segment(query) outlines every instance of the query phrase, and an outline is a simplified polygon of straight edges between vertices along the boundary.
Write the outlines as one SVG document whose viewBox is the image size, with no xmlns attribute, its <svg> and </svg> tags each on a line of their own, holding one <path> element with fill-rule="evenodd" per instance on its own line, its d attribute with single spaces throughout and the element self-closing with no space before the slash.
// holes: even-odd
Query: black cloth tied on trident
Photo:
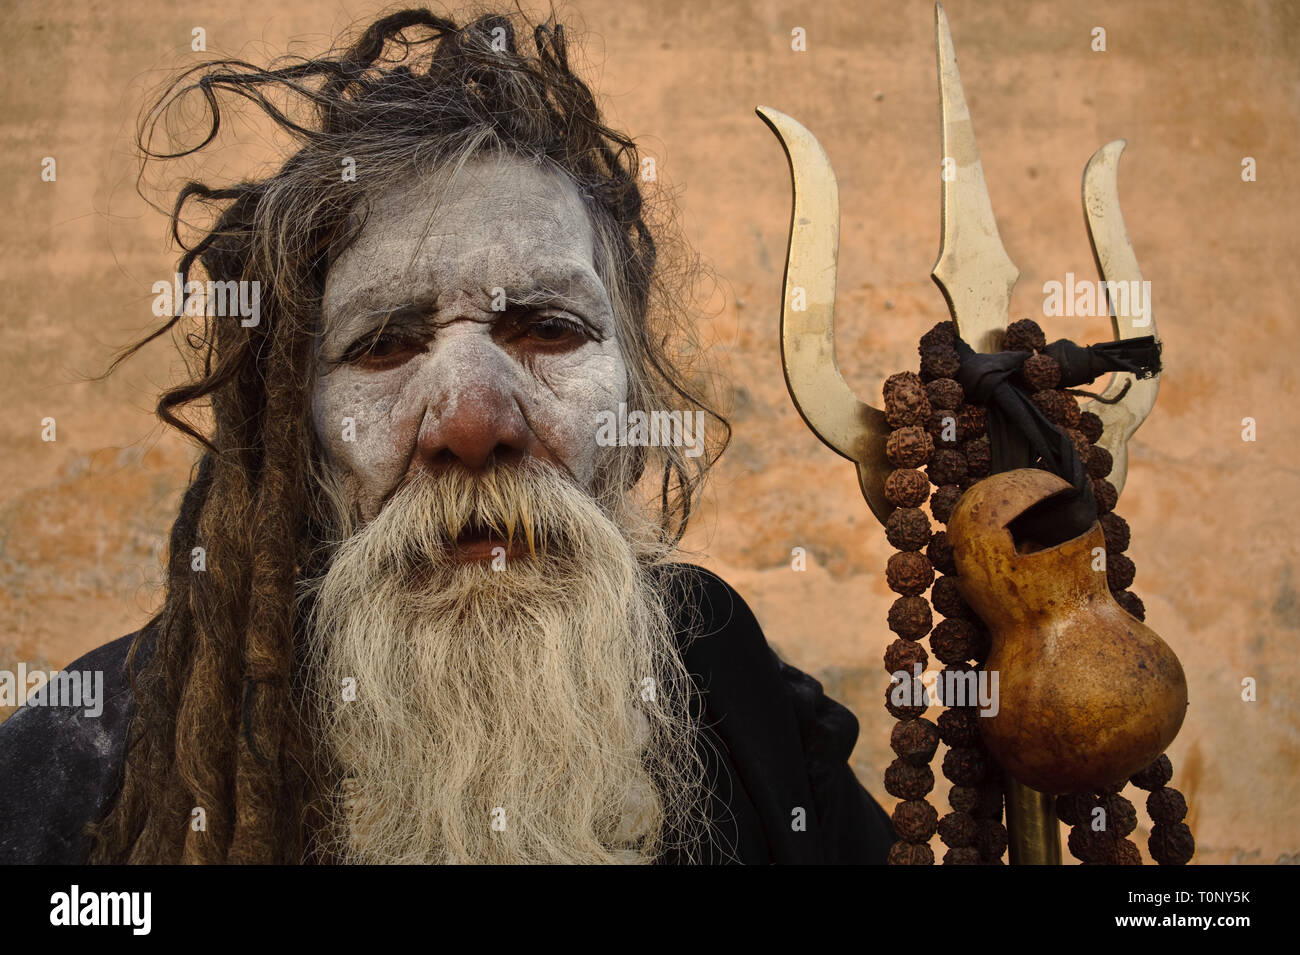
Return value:
<svg viewBox="0 0 1300 955">
<path fill-rule="evenodd" d="M 1052 424 L 1014 378 L 1032 352 L 1014 351 L 978 354 L 958 336 L 955 344 L 961 364 L 958 379 L 969 401 L 985 406 L 990 446 L 991 474 L 1022 468 L 1043 468 L 1070 482 L 1074 490 L 1051 497 L 1015 520 L 1015 536 L 1051 547 L 1085 533 L 1099 517 L 1088 471 L 1067 433 Z M 1161 344 L 1152 335 L 1083 347 L 1063 338 L 1040 349 L 1061 367 L 1060 387 L 1068 388 L 1090 383 L 1109 371 L 1129 372 L 1143 379 L 1159 373 Z"/>
</svg>

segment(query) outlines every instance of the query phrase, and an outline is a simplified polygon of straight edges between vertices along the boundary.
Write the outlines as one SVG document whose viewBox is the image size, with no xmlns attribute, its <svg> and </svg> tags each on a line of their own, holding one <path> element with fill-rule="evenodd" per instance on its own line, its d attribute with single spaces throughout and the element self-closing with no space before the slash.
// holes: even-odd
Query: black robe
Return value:
<svg viewBox="0 0 1300 955">
<path fill-rule="evenodd" d="M 889 818 L 858 781 L 847 762 L 858 735 L 858 721 L 847 709 L 824 695 L 819 682 L 781 661 L 770 649 L 750 609 L 736 592 L 712 572 L 685 564 L 686 573 L 675 577 L 674 587 L 687 589 L 684 605 L 696 611 L 690 627 L 680 620 L 678 629 L 687 668 L 702 692 L 704 736 L 700 750 L 710 773 L 715 839 L 708 861 L 748 863 L 884 863 L 894 835 Z M 121 782 L 126 733 L 132 706 L 124 664 L 133 634 L 104 645 L 72 663 L 67 669 L 104 671 L 103 712 L 92 719 L 77 707 L 21 707 L 0 728 L 0 863 L 79 863 L 88 851 L 83 827 L 106 812 Z"/>
</svg>

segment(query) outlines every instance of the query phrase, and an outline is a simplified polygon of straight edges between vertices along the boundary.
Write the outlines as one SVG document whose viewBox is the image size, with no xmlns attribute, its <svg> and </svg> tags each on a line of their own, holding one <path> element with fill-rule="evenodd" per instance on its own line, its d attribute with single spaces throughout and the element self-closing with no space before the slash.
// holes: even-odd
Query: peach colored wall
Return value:
<svg viewBox="0 0 1300 955">
<path fill-rule="evenodd" d="M 1132 555 L 1149 623 L 1183 658 L 1192 704 L 1171 755 L 1203 863 L 1270 862 L 1300 853 L 1300 813 L 1290 795 L 1297 768 L 1296 641 L 1300 626 L 1296 573 L 1296 380 L 1293 370 L 1297 157 L 1300 109 L 1300 17 L 1288 2 L 951 0 L 947 7 L 1005 246 L 1022 271 L 1012 316 L 1041 315 L 1041 283 L 1092 268 L 1078 200 L 1081 169 L 1094 148 L 1127 137 L 1120 183 L 1125 219 L 1154 298 L 1167 366 L 1155 411 L 1133 444 L 1129 482 L 1117 510 L 1133 524 Z M 785 395 L 776 337 L 790 198 L 785 156 L 752 107 L 769 104 L 798 118 L 820 138 L 838 172 L 843 216 L 839 304 L 841 369 L 863 397 L 875 401 L 885 375 L 916 367 L 915 339 L 945 312 L 928 274 L 938 251 L 939 139 L 931 4 L 926 0 L 815 3 L 578 1 L 564 18 L 589 31 L 584 63 L 612 118 L 656 158 L 663 188 L 676 189 L 686 235 L 720 278 L 703 331 L 725 376 L 736 436 L 687 545 L 745 594 L 780 654 L 820 677 L 863 721 L 855 768 L 888 809 L 879 776 L 890 757 L 883 708 L 887 542 L 858 494 L 852 469 L 808 433 Z M 0 12 L 0 169 L 7 224 L 0 236 L 3 289 L 0 414 L 0 665 L 59 666 L 142 623 L 158 601 L 158 553 L 192 455 L 150 417 L 155 393 L 176 371 L 174 354 L 159 344 L 106 381 L 90 381 L 117 348 L 152 324 L 150 284 L 173 271 L 163 220 L 135 195 L 130 132 L 146 91 L 174 67 L 192 63 L 191 28 L 205 27 L 210 49 L 261 60 L 296 38 L 306 51 L 378 5 L 249 0 L 177 5 L 161 0 L 103 5 L 23 0 Z M 1047 336 L 1096 341 L 1108 332 L 1104 318 L 1046 321 Z M 808 571 L 789 569 L 794 546 L 808 549 Z M 1090 50 L 1092 27 L 1106 28 L 1108 52 Z M 1241 181 L 1242 157 L 1257 159 L 1258 182 Z M 40 180 L 43 156 L 57 158 L 57 182 Z M 1241 701 L 1242 678 L 1258 681 L 1258 703 Z M 790 30 L 805 27 L 808 52 L 791 51 Z M 1242 418 L 1257 419 L 1258 441 L 1242 442 Z M 57 419 L 57 441 L 41 441 L 41 420 Z"/>
</svg>

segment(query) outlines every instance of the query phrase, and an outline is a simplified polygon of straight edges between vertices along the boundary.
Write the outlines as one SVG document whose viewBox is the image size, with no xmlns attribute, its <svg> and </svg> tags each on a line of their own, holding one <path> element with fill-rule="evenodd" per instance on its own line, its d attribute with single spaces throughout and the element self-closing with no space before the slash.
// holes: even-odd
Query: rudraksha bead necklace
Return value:
<svg viewBox="0 0 1300 955">
<path fill-rule="evenodd" d="M 887 540 L 896 549 L 885 570 L 890 589 L 899 595 L 888 612 L 888 627 L 898 636 L 885 652 L 886 671 L 913 680 L 917 667 L 924 672 L 931 654 L 950 671 L 980 670 L 990 650 L 990 631 L 957 592 L 952 550 L 945 529 L 933 530 L 922 506 L 928 500 L 933 519 L 945 526 L 961 493 L 990 473 L 990 458 L 985 409 L 969 402 L 955 377 L 960 366 L 954 325 L 948 320 L 933 327 L 920 340 L 920 374 L 905 372 L 889 377 L 884 386 L 885 415 L 892 429 L 885 451 L 893 470 L 885 482 L 885 497 L 897 508 L 886 524 Z M 943 864 L 1001 864 L 1008 842 L 1003 815 L 1002 771 L 982 744 L 976 705 L 949 706 L 930 722 L 919 683 L 904 706 L 894 702 L 896 681 L 886 689 L 886 708 L 896 720 L 890 743 L 896 757 L 883 776 L 886 792 L 901 800 L 891 816 L 899 839 L 890 850 L 889 864 L 930 865 L 936 860 L 929 844 L 936 831 L 946 848 Z M 1019 379 L 1049 420 L 1070 437 L 1090 475 L 1107 548 L 1107 582 L 1118 604 L 1139 620 L 1146 618 L 1143 603 L 1130 589 L 1136 569 L 1125 553 L 1131 539 L 1128 524 L 1113 512 L 1119 493 L 1107 479 L 1113 463 L 1109 451 L 1097 445 L 1103 430 L 1101 418 L 1081 410 L 1074 395 L 1057 387 L 1061 372 L 1053 358 L 1040 352 L 1047 340 L 1037 324 L 1026 318 L 1007 327 L 1004 349 L 1030 352 Z M 1056 799 L 1057 818 L 1071 827 L 1067 842 L 1072 854 L 1086 864 L 1141 864 L 1138 847 L 1129 837 L 1137 826 L 1137 811 L 1118 786 L 1104 792 L 1063 794 Z M 1149 793 L 1145 806 L 1153 823 L 1147 849 L 1160 865 L 1185 865 L 1194 854 L 1194 838 L 1185 821 L 1186 800 L 1167 784 L 1173 775 L 1169 757 L 1164 754 L 1130 781 Z M 948 746 L 941 768 L 950 783 L 949 812 L 941 817 L 927 798 L 936 783 L 930 764 L 941 741 Z M 931 607 L 945 618 L 935 624 Z M 929 653 L 920 641 L 929 635 Z"/>
</svg>

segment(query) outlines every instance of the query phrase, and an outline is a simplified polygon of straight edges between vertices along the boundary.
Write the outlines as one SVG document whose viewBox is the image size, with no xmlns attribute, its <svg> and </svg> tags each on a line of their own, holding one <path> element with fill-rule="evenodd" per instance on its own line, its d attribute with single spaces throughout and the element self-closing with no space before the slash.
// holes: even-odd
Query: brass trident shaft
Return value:
<svg viewBox="0 0 1300 955">
<path fill-rule="evenodd" d="M 862 492 L 871 511 L 883 525 L 895 508 L 884 496 L 884 481 L 892 469 L 883 450 L 890 430 L 882 411 L 859 399 L 839 371 L 834 344 L 834 305 L 838 250 L 839 210 L 837 181 L 827 155 L 813 135 L 790 116 L 765 106 L 755 110 L 782 143 L 792 172 L 793 204 L 781 320 L 781 343 L 785 379 L 794 404 L 809 428 L 830 448 L 855 463 Z M 1011 295 L 1020 273 L 1003 248 L 990 201 L 946 15 L 936 3 L 936 33 L 943 142 L 942 243 L 932 276 L 945 298 L 960 335 L 978 352 L 998 351 L 1007 324 Z M 1132 296 L 1110 296 L 1112 287 L 1142 288 L 1142 278 L 1120 211 L 1117 182 L 1118 162 L 1126 142 L 1117 139 L 1096 151 L 1087 164 L 1083 179 L 1083 206 L 1096 266 L 1105 287 L 1115 339 L 1157 334 L 1149 303 L 1143 313 Z M 1155 405 L 1159 376 L 1141 380 L 1128 373 L 1114 373 L 1099 399 L 1083 406 L 1100 417 L 1105 427 L 1101 441 L 1115 461 L 1109 480 L 1122 492 L 1127 473 L 1127 443 Z M 1060 864 L 1060 846 L 1050 795 L 1036 792 L 1007 777 L 1007 820 L 1012 864 Z"/>
</svg>

